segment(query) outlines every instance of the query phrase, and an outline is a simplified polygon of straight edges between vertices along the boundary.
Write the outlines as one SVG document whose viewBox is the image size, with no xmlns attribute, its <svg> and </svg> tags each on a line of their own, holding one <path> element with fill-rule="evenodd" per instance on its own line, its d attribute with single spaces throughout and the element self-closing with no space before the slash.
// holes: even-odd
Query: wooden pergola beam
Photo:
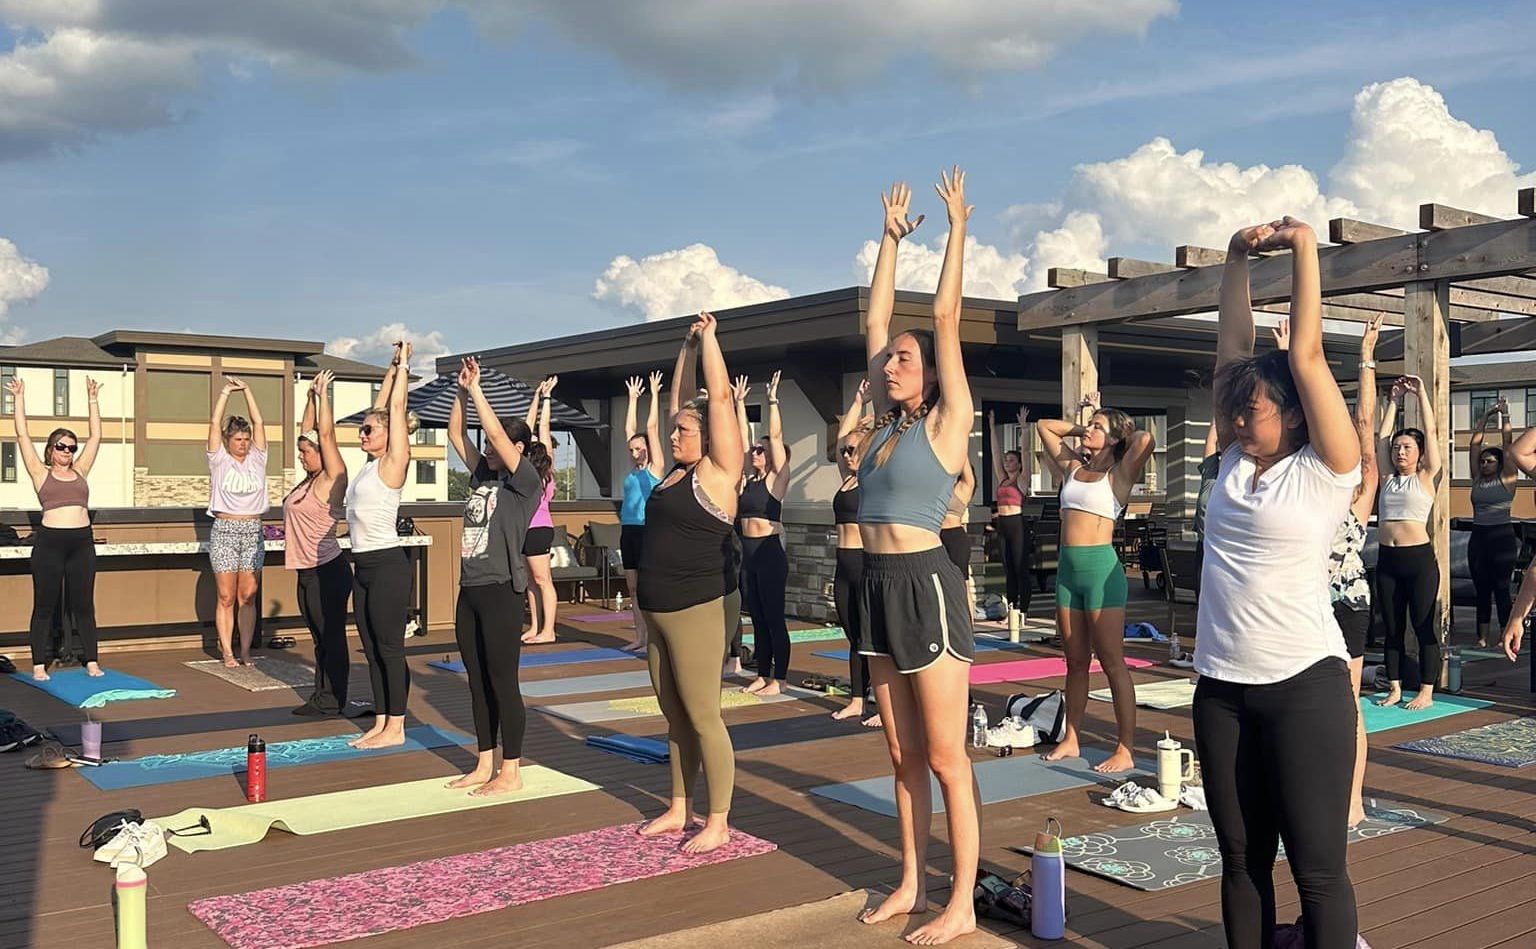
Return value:
<svg viewBox="0 0 1536 949">
<path fill-rule="evenodd" d="M 1052 267 L 1047 270 L 1047 282 L 1048 286 L 1055 289 L 1086 286 L 1091 284 L 1108 282 L 1114 279 L 1107 274 L 1102 274 L 1081 269 Z"/>
<path fill-rule="evenodd" d="M 1152 274 L 1170 272 L 1178 269 L 1175 265 L 1126 257 L 1113 257 L 1108 260 L 1108 277 L 1119 280 L 1145 276 Z"/>
<path fill-rule="evenodd" d="M 1406 231 L 1372 223 L 1344 218 L 1336 218 L 1329 221 L 1329 242 L 1335 244 L 1350 244 L 1361 243 L 1404 235 Z"/>
<path fill-rule="evenodd" d="M 1501 218 L 1434 203 L 1420 204 L 1419 225 L 1421 229 L 1435 231 L 1499 222 Z"/>
</svg>

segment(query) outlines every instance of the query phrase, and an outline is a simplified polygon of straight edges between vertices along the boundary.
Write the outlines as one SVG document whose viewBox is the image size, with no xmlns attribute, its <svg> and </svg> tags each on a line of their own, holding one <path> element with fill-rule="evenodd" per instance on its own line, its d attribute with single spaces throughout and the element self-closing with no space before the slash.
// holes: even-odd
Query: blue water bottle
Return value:
<svg viewBox="0 0 1536 949">
<path fill-rule="evenodd" d="M 1032 898 L 1031 909 L 1031 931 L 1037 939 L 1063 939 L 1065 928 L 1065 867 L 1062 841 L 1059 835 L 1061 826 L 1053 816 L 1047 820 L 1045 829 L 1038 833 L 1033 850 L 1031 877 Z M 1051 824 L 1056 826 L 1057 834 L 1051 833 Z"/>
</svg>

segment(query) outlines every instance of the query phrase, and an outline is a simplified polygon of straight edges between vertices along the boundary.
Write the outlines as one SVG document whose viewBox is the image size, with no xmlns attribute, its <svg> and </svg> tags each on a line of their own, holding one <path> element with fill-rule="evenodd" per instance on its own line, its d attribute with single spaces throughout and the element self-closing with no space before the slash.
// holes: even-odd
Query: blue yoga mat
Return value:
<svg viewBox="0 0 1536 949">
<path fill-rule="evenodd" d="M 1415 711 L 1406 710 L 1401 705 L 1382 707 L 1374 704 L 1374 696 L 1362 696 L 1359 701 L 1366 730 L 1368 734 L 1440 719 L 1491 706 L 1492 702 L 1436 692 L 1432 706 L 1428 709 Z M 1405 695 L 1405 701 L 1412 696 Z"/>
<path fill-rule="evenodd" d="M 605 648 L 593 648 L 563 652 L 523 652 L 519 666 L 523 668 L 625 659 L 634 660 L 641 658 L 619 649 Z M 466 671 L 462 661 L 456 660 L 433 660 L 428 663 L 429 667 L 462 674 Z"/>
<path fill-rule="evenodd" d="M 585 740 L 588 745 L 643 764 L 655 764 L 666 763 L 670 760 L 667 742 L 654 739 L 624 735 L 610 735 L 608 736 L 590 736 Z"/>
<path fill-rule="evenodd" d="M 1097 784 L 1109 789 L 1125 781 L 1147 777 L 1156 772 L 1153 762 L 1138 759 L 1136 770 L 1103 775 L 1093 772 L 1091 767 L 1109 757 L 1109 750 L 1096 748 L 1087 750 L 1082 758 L 1045 763 L 1037 754 L 1002 758 L 974 764 L 974 769 L 983 804 L 994 804 L 1056 791 Z M 888 774 L 866 780 L 811 788 L 812 794 L 860 807 L 893 818 L 897 816 L 893 781 Z M 940 813 L 945 809 L 938 781 L 930 775 L 934 813 Z"/>
<path fill-rule="evenodd" d="M 101 790 L 115 790 L 149 786 L 244 773 L 246 763 L 246 747 L 237 747 L 168 755 L 154 755 L 112 762 L 98 767 L 76 768 L 76 772 Z M 350 747 L 347 742 L 356 738 L 358 733 L 271 743 L 267 747 L 267 766 L 269 770 L 472 743 L 475 739 L 470 735 L 425 724 L 407 728 L 405 744 L 395 747 L 361 750 Z"/>
<path fill-rule="evenodd" d="M 10 676 L 13 680 L 42 691 L 73 706 L 81 708 L 99 708 L 109 702 L 145 699 L 159 699 L 175 697 L 175 690 L 163 689 L 144 679 L 111 670 L 103 670 L 103 676 L 92 677 L 83 669 L 53 671 L 47 681 L 36 681 L 29 672 L 19 672 Z"/>
<path fill-rule="evenodd" d="M 1015 644 L 1010 642 L 990 642 L 977 638 L 974 647 L 976 652 L 981 652 L 1005 650 L 1011 648 L 1023 648 L 1028 644 L 1024 643 Z M 812 654 L 818 657 L 838 660 L 846 662 L 850 657 L 850 650 L 845 649 L 816 651 Z"/>
</svg>

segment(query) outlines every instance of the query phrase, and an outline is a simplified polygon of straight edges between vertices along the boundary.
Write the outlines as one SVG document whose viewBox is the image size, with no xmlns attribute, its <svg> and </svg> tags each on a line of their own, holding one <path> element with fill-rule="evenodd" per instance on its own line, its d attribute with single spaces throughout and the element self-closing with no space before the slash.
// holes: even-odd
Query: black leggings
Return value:
<svg viewBox="0 0 1536 949">
<path fill-rule="evenodd" d="M 368 664 L 375 714 L 405 716 L 409 687 L 409 671 L 405 659 L 404 638 L 411 588 L 410 563 L 404 550 L 398 547 L 355 554 L 354 613 Z"/>
<path fill-rule="evenodd" d="M 1380 548 L 1376 573 L 1377 597 L 1385 630 L 1384 654 L 1388 679 L 1400 682 L 1407 624 L 1411 624 L 1419 644 L 1419 663 L 1421 683 L 1432 686 L 1440 682 L 1441 650 L 1434 620 L 1435 604 L 1438 587 L 1438 570 L 1432 543 L 1410 546 Z"/>
<path fill-rule="evenodd" d="M 521 630 L 526 597 L 514 591 L 510 581 L 498 584 L 461 587 L 456 605 L 455 632 L 471 693 L 472 710 L 479 752 L 495 750 L 499 731 L 506 762 L 521 758 L 526 722 L 526 714 L 519 683 Z"/>
<path fill-rule="evenodd" d="M 1271 684 L 1241 685 L 1201 676 L 1193 703 L 1194 731 L 1206 798 L 1223 861 L 1221 895 L 1224 928 L 1229 949 L 1270 949 L 1275 923 L 1273 869 L 1279 844 L 1283 841 L 1300 897 L 1307 949 L 1354 949 L 1358 926 L 1355 899 L 1346 864 L 1347 825 L 1355 750 L 1356 706 L 1345 661 L 1329 657 L 1287 680 Z"/>
<path fill-rule="evenodd" d="M 1003 560 L 1006 598 L 1013 607 L 1027 613 L 1030 605 L 1033 589 L 1031 566 L 1034 542 L 1034 523 L 1021 514 L 1011 515 L 999 515 L 996 519 L 997 528 L 1002 538 Z"/>
<path fill-rule="evenodd" d="M 350 666 L 346 637 L 348 602 L 353 590 L 352 571 L 345 558 L 339 556 L 314 568 L 302 568 L 297 571 L 298 606 L 313 640 L 316 671 L 314 692 L 308 702 L 325 711 L 339 711 L 346 705 Z"/>
<path fill-rule="evenodd" d="M 1511 524 L 1473 525 L 1468 545 L 1469 566 L 1476 593 L 1476 622 L 1482 626 L 1491 623 L 1496 604 L 1500 631 L 1508 624 L 1512 608 L 1510 585 L 1519 551 L 1519 542 Z"/>
<path fill-rule="evenodd" d="M 838 547 L 836 553 L 836 565 L 833 588 L 835 609 L 844 632 L 849 641 L 849 659 L 851 695 L 856 698 L 864 698 L 868 689 L 868 659 L 857 651 L 858 635 L 856 625 L 855 599 L 863 584 L 863 550 L 859 548 L 848 548 Z"/>
<path fill-rule="evenodd" d="M 94 585 L 96 570 L 96 557 L 92 527 L 54 528 L 40 525 L 34 537 L 31 558 L 33 585 L 33 608 L 30 624 L 30 643 L 33 665 L 45 665 L 50 661 L 54 625 L 62 595 L 80 642 L 82 662 L 98 661 L 98 641 L 94 603 Z"/>
<path fill-rule="evenodd" d="M 741 582 L 744 604 L 753 621 L 754 633 L 754 655 L 758 677 L 784 680 L 788 678 L 791 646 L 785 614 L 785 592 L 788 575 L 788 563 L 780 535 L 771 535 L 763 538 L 742 538 Z"/>
</svg>

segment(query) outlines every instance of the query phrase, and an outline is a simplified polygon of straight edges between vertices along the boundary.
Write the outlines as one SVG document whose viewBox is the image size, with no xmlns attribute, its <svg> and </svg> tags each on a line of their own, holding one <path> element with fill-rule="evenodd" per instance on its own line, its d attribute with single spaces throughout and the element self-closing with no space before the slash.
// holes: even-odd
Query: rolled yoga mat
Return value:
<svg viewBox="0 0 1536 949">
<path fill-rule="evenodd" d="M 1146 683 L 1135 684 L 1136 705 L 1161 710 L 1190 707 L 1193 702 L 1196 684 L 1194 680 L 1184 679 L 1177 679 Z M 1113 702 L 1111 689 L 1090 690 L 1089 697 L 1104 702 Z"/>
<path fill-rule="evenodd" d="M 100 708 L 109 702 L 169 698 L 176 696 L 176 690 L 160 688 L 147 680 L 105 668 L 101 677 L 90 676 L 84 668 L 53 671 L 47 681 L 36 681 L 28 671 L 11 674 L 10 679 L 44 692 L 75 707 L 84 708 Z"/>
<path fill-rule="evenodd" d="M 1536 763 L 1536 718 L 1526 717 L 1492 724 L 1436 738 L 1424 739 L 1398 744 L 1393 747 L 1429 755 L 1480 762 L 1514 768 L 1523 768 Z"/>
<path fill-rule="evenodd" d="M 522 767 L 523 790 L 503 795 L 476 797 L 466 790 L 445 788 L 446 775 L 416 781 L 348 790 L 228 808 L 189 808 L 171 816 L 154 819 L 163 829 L 179 831 L 196 827 L 201 818 L 208 817 L 212 833 L 169 836 L 167 843 L 187 853 L 234 848 L 259 842 L 273 826 L 297 835 L 310 835 L 599 789 L 598 785 L 537 765 Z"/>
<path fill-rule="evenodd" d="M 733 748 L 737 754 L 803 742 L 841 738 L 864 737 L 871 741 L 884 741 L 880 729 L 864 727 L 858 719 L 832 720 L 828 715 L 817 713 L 786 718 L 726 724 Z M 637 738 L 625 735 L 588 737 L 587 744 L 648 765 L 668 762 L 666 735 L 647 738 Z M 620 747 L 608 747 L 613 743 Z"/>
<path fill-rule="evenodd" d="M 658 699 L 653 695 L 635 698 L 603 700 L 588 702 L 538 706 L 539 711 L 579 724 L 597 724 L 658 716 L 662 714 Z M 731 708 L 780 703 L 817 694 L 793 687 L 777 695 L 764 697 L 742 692 L 734 687 L 721 691 L 721 708 Z"/>
<path fill-rule="evenodd" d="M 1217 840 L 1208 812 L 1181 810 L 1148 815 L 1143 822 L 1062 840 L 1066 865 L 1143 891 L 1162 890 L 1221 877 L 1222 863 Z M 1373 800 L 1366 803 L 1367 819 L 1348 832 L 1348 843 L 1372 839 L 1412 829 L 1439 824 L 1450 819 L 1447 814 L 1424 808 L 1388 805 Z M 1008 847 L 1018 853 L 1031 853 L 1029 847 Z M 1285 857 L 1282 844 L 1279 857 Z"/>
<path fill-rule="evenodd" d="M 520 683 L 521 694 L 525 697 L 552 697 L 634 689 L 648 689 L 652 687 L 649 670 L 619 673 L 528 681 Z"/>
<path fill-rule="evenodd" d="M 642 660 L 644 658 L 622 650 L 609 648 L 591 648 L 562 652 L 533 652 L 523 651 L 520 658 L 520 668 L 527 668 L 601 661 L 620 660 Z M 436 669 L 463 674 L 466 670 L 462 660 L 456 659 L 450 660 L 429 660 L 428 666 Z"/>
<path fill-rule="evenodd" d="M 245 744 L 234 747 L 167 755 L 151 755 L 133 759 L 113 761 L 98 767 L 76 768 L 75 772 L 102 791 L 142 787 L 245 773 L 247 750 Z M 271 770 L 313 764 L 382 756 L 396 753 L 470 744 L 476 740 L 470 735 L 429 725 L 418 725 L 407 728 L 405 744 L 393 747 L 361 750 L 349 746 L 347 742 L 356 739 L 360 733 L 355 731 L 340 735 L 269 743 L 266 749 L 267 768 Z"/>
<path fill-rule="evenodd" d="M 1390 706 L 1377 706 L 1374 701 L 1375 696 L 1363 695 L 1359 700 L 1366 730 L 1368 734 L 1440 719 L 1491 706 L 1492 702 L 1436 692 L 1432 707 L 1422 710 L 1410 711 L 1400 705 Z M 1412 696 L 1405 695 L 1404 702 Z"/>
<path fill-rule="evenodd" d="M 1045 763 L 1038 754 L 1002 758 L 976 763 L 974 769 L 983 804 L 994 804 L 1077 787 L 1099 784 L 1107 787 L 1138 778 L 1144 779 L 1155 773 L 1155 763 L 1138 758 L 1136 770 L 1102 775 L 1092 771 L 1092 767 L 1110 756 L 1107 749 L 1091 748 L 1080 758 Z M 897 816 L 893 782 L 889 774 L 860 781 L 820 786 L 810 789 L 811 794 L 860 807 L 893 818 Z M 939 783 L 930 775 L 934 813 L 941 813 L 945 809 Z"/>
<path fill-rule="evenodd" d="M 975 684 L 990 684 L 1065 676 L 1067 672 L 1066 660 L 1061 658 L 1052 657 L 973 665 L 970 671 L 970 683 Z M 1155 665 L 1151 661 L 1128 657 L 1125 661 L 1128 668 L 1143 668 Z M 1090 675 L 1103 672 L 1099 663 L 1096 659 L 1090 666 Z"/>
<path fill-rule="evenodd" d="M 251 692 L 305 688 L 312 688 L 315 683 L 315 669 L 300 662 L 269 657 L 258 657 L 249 664 L 229 668 L 224 665 L 222 660 L 202 660 L 182 663 L 187 667 L 212 675 Z"/>
<path fill-rule="evenodd" d="M 187 909 L 234 949 L 306 949 L 386 933 L 769 853 L 777 845 L 734 829 L 726 845 L 702 855 L 684 854 L 679 848 L 682 834 L 639 837 L 640 824 L 629 824 L 489 850 L 233 895 L 195 901 Z"/>
</svg>

